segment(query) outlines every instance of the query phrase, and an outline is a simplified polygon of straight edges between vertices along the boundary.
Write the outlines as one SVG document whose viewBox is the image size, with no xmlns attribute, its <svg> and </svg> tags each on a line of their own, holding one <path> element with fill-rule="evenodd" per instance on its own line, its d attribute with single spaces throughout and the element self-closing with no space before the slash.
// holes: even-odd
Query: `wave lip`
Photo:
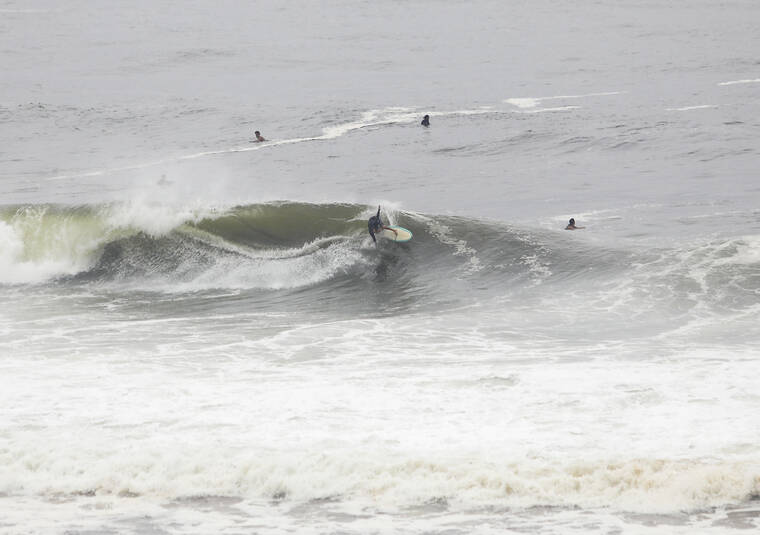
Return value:
<svg viewBox="0 0 760 535">
<path fill-rule="evenodd" d="M 37 205 L 0 207 L 0 284 L 31 284 L 44 282 L 55 278 L 76 275 L 94 268 L 108 245 L 140 234 L 152 237 L 158 237 L 169 233 L 180 225 L 201 216 L 204 211 L 129 203 L 77 206 Z"/>
</svg>

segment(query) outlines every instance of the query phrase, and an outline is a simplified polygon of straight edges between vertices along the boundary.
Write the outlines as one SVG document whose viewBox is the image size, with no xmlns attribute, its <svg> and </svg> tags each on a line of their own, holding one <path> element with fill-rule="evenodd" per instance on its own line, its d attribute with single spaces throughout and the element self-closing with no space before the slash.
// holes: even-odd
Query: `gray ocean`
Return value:
<svg viewBox="0 0 760 535">
<path fill-rule="evenodd" d="M 0 534 L 219 534 L 747 534 L 760 530 L 760 6 L 756 0 L 468 0 L 182 1 L 0 0 Z M 409 243 L 370 239 L 366 224 L 379 205 L 384 223 L 405 227 L 415 235 Z M 582 230 L 563 230 L 571 217 Z"/>
</svg>

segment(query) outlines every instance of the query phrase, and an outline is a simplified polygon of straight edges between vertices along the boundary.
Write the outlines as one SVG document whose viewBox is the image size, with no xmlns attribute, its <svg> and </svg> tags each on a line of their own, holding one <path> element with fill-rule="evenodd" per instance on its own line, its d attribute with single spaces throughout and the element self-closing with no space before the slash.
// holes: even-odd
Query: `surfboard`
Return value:
<svg viewBox="0 0 760 535">
<path fill-rule="evenodd" d="M 396 230 L 398 234 L 396 236 L 391 230 L 383 229 L 379 235 L 390 240 L 398 242 L 409 242 L 412 238 L 412 233 L 408 229 L 398 226 L 392 226 L 388 227 Z"/>
</svg>

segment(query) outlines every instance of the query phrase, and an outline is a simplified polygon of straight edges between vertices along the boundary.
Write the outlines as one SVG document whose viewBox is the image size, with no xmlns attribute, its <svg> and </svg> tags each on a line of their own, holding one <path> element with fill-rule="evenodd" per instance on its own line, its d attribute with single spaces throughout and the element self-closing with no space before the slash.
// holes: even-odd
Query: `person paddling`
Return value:
<svg viewBox="0 0 760 535">
<path fill-rule="evenodd" d="M 565 228 L 565 230 L 571 230 L 584 229 L 585 227 L 580 226 L 576 226 L 574 218 L 570 218 L 568 224 Z"/>
</svg>

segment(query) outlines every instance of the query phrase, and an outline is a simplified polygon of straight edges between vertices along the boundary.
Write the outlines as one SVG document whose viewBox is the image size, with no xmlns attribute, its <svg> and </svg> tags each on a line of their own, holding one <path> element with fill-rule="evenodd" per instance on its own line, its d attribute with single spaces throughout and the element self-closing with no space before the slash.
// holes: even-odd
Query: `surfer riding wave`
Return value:
<svg viewBox="0 0 760 535">
<path fill-rule="evenodd" d="M 371 217 L 368 221 L 368 225 L 369 233 L 372 238 L 374 243 L 377 244 L 375 234 L 383 230 L 391 230 L 397 237 L 398 233 L 395 229 L 383 225 L 382 220 L 380 216 L 380 212 L 381 208 L 378 206 L 377 214 Z"/>
</svg>

